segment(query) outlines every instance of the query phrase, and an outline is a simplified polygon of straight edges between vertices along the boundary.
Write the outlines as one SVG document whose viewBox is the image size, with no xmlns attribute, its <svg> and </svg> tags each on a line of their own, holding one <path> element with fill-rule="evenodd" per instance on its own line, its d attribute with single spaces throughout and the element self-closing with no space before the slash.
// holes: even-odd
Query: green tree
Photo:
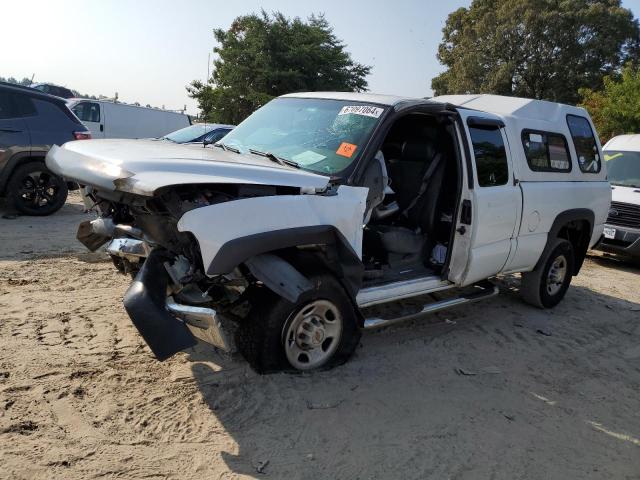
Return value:
<svg viewBox="0 0 640 480">
<path fill-rule="evenodd" d="M 21 80 L 19 81 L 15 78 L 14 77 L 10 77 L 5 79 L 4 77 L 0 77 L 0 82 L 6 82 L 19 85 L 25 86 L 29 86 L 31 85 L 31 81 L 29 78 L 25 77 Z"/>
<path fill-rule="evenodd" d="M 621 75 L 616 77 L 606 76 L 604 80 L 604 88 L 600 91 L 585 88 L 579 91 L 582 98 L 581 105 L 588 110 L 593 120 L 601 140 L 603 143 L 614 136 L 627 133 L 640 133 L 640 69 L 629 64 L 623 70 Z"/>
<path fill-rule="evenodd" d="M 473 93 L 492 93 L 543 99 L 575 104 L 580 98 L 578 92 L 580 88 L 601 89 L 604 76 L 619 72 L 624 63 L 637 58 L 640 32 L 637 21 L 629 9 L 622 8 L 620 0 L 474 0 L 469 8 L 461 8 L 450 14 L 443 30 L 443 40 L 439 47 L 437 57 L 447 70 L 432 80 L 432 87 L 436 94 Z"/>
<path fill-rule="evenodd" d="M 261 15 L 252 14 L 236 18 L 228 30 L 214 29 L 214 36 L 219 45 L 213 49 L 217 57 L 213 63 L 213 74 L 207 83 L 195 80 L 186 88 L 191 97 L 197 99 L 203 118 L 210 121 L 236 124 L 258 108 L 276 96 L 291 92 L 328 90 L 341 91 L 362 91 L 367 89 L 366 77 L 372 68 L 353 61 L 344 44 L 335 36 L 331 27 L 322 15 L 309 17 L 306 22 L 299 18 L 289 19 L 280 13 L 268 14 L 263 10 Z"/>
</svg>

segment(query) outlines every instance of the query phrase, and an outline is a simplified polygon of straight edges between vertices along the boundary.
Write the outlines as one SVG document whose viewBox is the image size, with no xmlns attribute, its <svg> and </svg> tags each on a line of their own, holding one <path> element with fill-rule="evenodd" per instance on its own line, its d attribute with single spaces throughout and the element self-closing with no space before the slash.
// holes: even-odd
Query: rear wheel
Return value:
<svg viewBox="0 0 640 480">
<path fill-rule="evenodd" d="M 544 261 L 533 272 L 522 273 L 521 294 L 526 302 L 541 308 L 551 308 L 558 304 L 566 293 L 572 279 L 575 261 L 575 256 L 572 244 L 564 239 L 556 239 Z"/>
<path fill-rule="evenodd" d="M 7 187 L 7 196 L 14 208 L 22 214 L 36 216 L 50 215 L 60 209 L 65 203 L 69 189 L 65 181 L 51 172 L 43 162 L 31 162 L 18 167 L 13 173 Z"/>
<path fill-rule="evenodd" d="M 291 303 L 265 287 L 260 289 L 254 296 L 252 309 L 248 317 L 238 330 L 236 339 L 239 350 L 255 370 L 261 373 L 280 371 L 306 371 L 332 368 L 345 362 L 353 353 L 359 342 L 360 334 L 353 305 L 341 284 L 330 274 L 321 274 L 308 277 L 314 285 L 313 289 L 302 294 L 296 303 Z"/>
</svg>

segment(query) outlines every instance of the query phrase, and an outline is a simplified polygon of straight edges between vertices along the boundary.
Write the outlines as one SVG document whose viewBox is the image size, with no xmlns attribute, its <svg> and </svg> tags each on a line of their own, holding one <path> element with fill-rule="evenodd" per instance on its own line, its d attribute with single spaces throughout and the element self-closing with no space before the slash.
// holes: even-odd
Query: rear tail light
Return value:
<svg viewBox="0 0 640 480">
<path fill-rule="evenodd" d="M 76 140 L 80 140 L 91 139 L 92 137 L 90 132 L 88 131 L 76 131 L 74 132 L 73 133 L 74 137 Z"/>
</svg>

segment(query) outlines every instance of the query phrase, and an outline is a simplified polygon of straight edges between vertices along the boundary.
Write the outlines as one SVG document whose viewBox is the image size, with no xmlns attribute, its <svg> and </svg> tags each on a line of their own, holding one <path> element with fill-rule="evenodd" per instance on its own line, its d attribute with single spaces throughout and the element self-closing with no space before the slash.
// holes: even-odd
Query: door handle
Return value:
<svg viewBox="0 0 640 480">
<path fill-rule="evenodd" d="M 103 124 L 100 124 L 100 131 L 102 132 L 104 131 L 104 127 Z"/>
<path fill-rule="evenodd" d="M 14 129 L 10 128 L 0 128 L 1 133 L 2 132 L 15 133 L 21 133 L 23 130 Z"/>
</svg>

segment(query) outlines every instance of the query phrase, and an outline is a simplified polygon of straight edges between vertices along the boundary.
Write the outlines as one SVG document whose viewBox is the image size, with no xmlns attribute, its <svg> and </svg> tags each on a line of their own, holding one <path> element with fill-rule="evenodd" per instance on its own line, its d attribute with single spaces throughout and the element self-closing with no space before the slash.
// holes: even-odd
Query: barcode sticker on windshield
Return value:
<svg viewBox="0 0 640 480">
<path fill-rule="evenodd" d="M 352 106 L 344 106 L 337 115 L 345 115 L 350 114 L 361 115 L 375 118 L 379 118 L 382 113 L 383 113 L 384 109 L 379 107 L 370 106 L 362 105 L 356 105 Z"/>
</svg>

